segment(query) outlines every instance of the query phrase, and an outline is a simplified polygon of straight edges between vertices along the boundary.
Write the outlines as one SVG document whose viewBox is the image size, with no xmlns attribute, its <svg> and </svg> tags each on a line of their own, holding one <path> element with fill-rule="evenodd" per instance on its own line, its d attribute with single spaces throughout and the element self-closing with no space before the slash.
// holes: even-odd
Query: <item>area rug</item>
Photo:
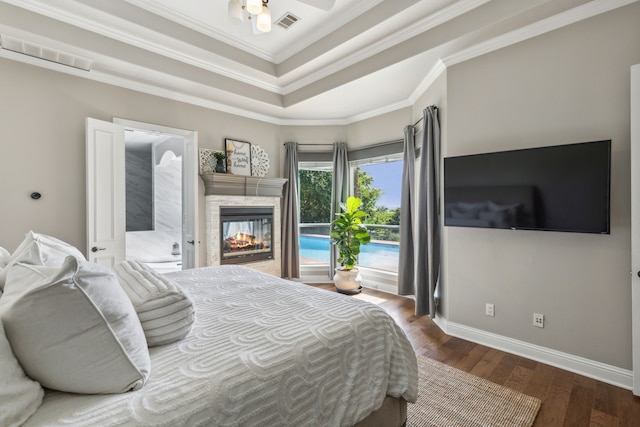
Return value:
<svg viewBox="0 0 640 427">
<path fill-rule="evenodd" d="M 418 356 L 419 382 L 417 403 L 408 405 L 407 427 L 455 427 L 531 427 L 541 404 L 539 399 L 526 395 L 423 356 Z"/>
</svg>

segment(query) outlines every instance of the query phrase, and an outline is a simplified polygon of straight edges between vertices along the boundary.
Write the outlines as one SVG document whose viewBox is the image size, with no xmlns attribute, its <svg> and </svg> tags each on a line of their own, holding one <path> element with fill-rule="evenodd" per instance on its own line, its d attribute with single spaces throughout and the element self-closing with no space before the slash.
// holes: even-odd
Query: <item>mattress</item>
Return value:
<svg viewBox="0 0 640 427">
<path fill-rule="evenodd" d="M 282 279 L 240 266 L 219 266 L 169 273 L 190 295 L 196 307 L 196 322 L 190 335 L 180 342 L 150 349 L 152 367 L 149 382 L 139 391 L 113 395 L 79 395 L 47 391 L 42 405 L 25 425 L 132 426 L 352 426 L 380 407 L 387 395 L 415 402 L 417 395 L 417 365 L 415 353 L 403 331 L 383 309 L 367 302 Z"/>
</svg>

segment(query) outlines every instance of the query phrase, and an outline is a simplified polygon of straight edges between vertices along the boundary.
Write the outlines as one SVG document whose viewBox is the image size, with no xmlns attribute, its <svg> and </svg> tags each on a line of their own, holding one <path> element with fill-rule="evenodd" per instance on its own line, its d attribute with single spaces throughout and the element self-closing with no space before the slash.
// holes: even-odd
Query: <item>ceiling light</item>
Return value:
<svg viewBox="0 0 640 427">
<path fill-rule="evenodd" d="M 246 9 L 249 13 L 253 15 L 257 15 L 261 13 L 262 11 L 263 4 L 262 0 L 246 0 Z"/>
<path fill-rule="evenodd" d="M 268 0 L 229 0 L 228 5 L 228 16 L 235 22 L 243 22 L 244 18 L 244 12 L 249 13 L 247 18 L 251 23 L 255 34 L 270 32 L 272 26 L 271 17 L 271 13 L 267 5 Z"/>
<path fill-rule="evenodd" d="M 265 1 L 262 7 L 262 11 L 257 17 L 256 27 L 259 31 L 263 32 L 267 32 L 271 31 L 271 13 L 267 6 Z"/>
</svg>

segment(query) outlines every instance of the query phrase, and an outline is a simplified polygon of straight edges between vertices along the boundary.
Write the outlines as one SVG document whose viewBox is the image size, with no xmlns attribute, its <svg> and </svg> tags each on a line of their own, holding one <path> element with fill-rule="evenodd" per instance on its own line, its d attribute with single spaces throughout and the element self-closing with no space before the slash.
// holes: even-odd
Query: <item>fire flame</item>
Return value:
<svg viewBox="0 0 640 427">
<path fill-rule="evenodd" d="M 249 248 L 255 246 L 256 242 L 255 236 L 249 234 L 245 232 L 239 232 L 234 235 L 227 238 L 226 241 L 228 242 L 231 249 L 234 250 Z"/>
</svg>

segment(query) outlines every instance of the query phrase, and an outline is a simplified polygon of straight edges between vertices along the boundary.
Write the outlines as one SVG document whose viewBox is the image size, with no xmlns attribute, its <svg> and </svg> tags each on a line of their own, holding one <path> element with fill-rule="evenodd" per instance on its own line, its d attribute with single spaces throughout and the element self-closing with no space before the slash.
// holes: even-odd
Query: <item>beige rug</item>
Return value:
<svg viewBox="0 0 640 427">
<path fill-rule="evenodd" d="M 423 356 L 418 356 L 419 382 L 417 404 L 408 404 L 408 414 L 407 427 L 424 427 L 431 426 L 452 427 L 456 426 L 465 427 L 509 427 L 532 426 L 541 404 L 540 400 L 502 386 Z"/>
</svg>

